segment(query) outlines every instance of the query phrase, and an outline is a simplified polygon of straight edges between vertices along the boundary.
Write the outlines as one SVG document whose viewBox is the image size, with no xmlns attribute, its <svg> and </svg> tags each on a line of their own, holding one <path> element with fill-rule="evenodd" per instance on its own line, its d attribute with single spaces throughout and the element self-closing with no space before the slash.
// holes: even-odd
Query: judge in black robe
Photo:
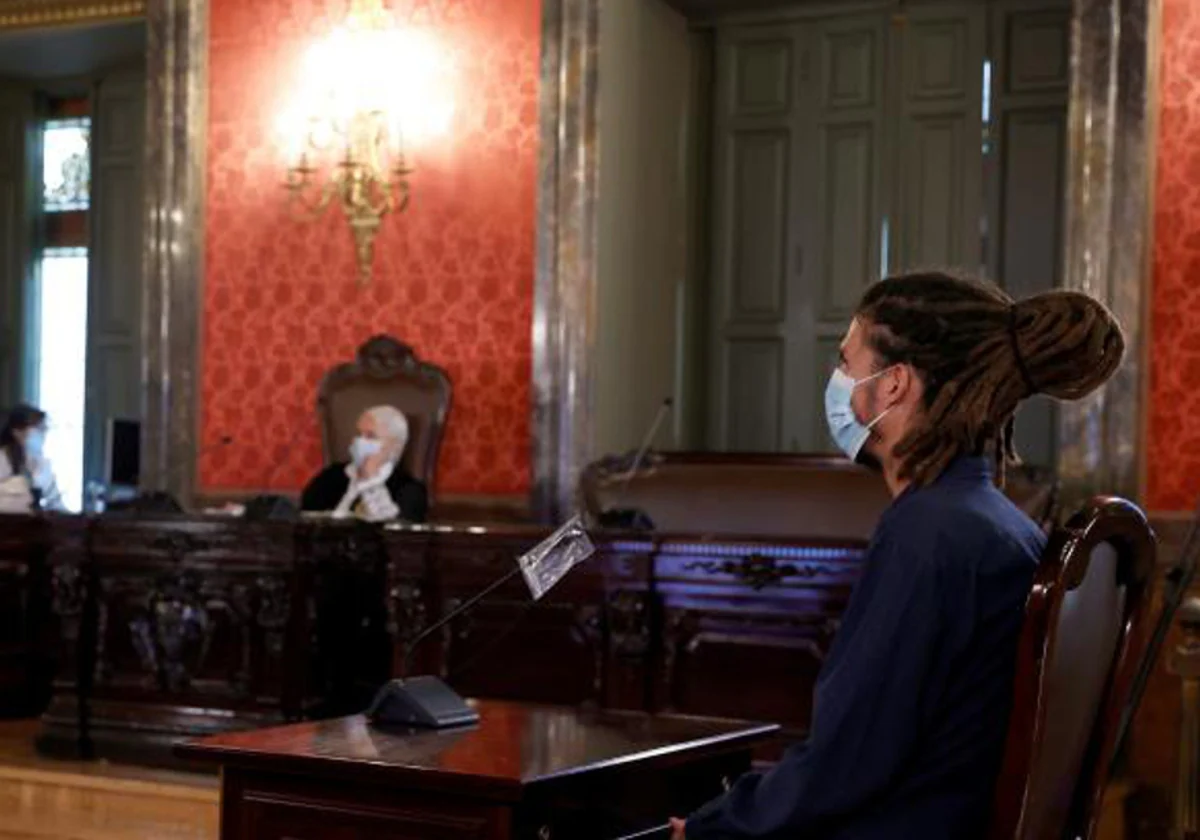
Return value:
<svg viewBox="0 0 1200 840">
<path fill-rule="evenodd" d="M 301 509 L 307 511 L 333 511 L 345 495 L 351 480 L 347 473 L 349 462 L 336 462 L 325 467 L 310 480 L 302 492 Z M 405 471 L 402 465 L 398 463 L 384 485 L 400 511 L 400 519 L 408 522 L 421 523 L 426 521 L 428 505 L 426 489 L 424 483 L 414 478 Z"/>
<path fill-rule="evenodd" d="M 424 522 L 427 515 L 427 493 L 424 484 L 410 475 L 400 462 L 409 436 L 407 420 L 401 412 L 390 406 L 378 406 L 363 412 L 356 424 L 357 433 L 349 449 L 350 460 L 329 465 L 308 482 L 301 495 L 301 509 L 307 511 L 327 511 L 338 517 L 351 515 L 374 522 L 397 519 L 410 522 Z"/>
</svg>

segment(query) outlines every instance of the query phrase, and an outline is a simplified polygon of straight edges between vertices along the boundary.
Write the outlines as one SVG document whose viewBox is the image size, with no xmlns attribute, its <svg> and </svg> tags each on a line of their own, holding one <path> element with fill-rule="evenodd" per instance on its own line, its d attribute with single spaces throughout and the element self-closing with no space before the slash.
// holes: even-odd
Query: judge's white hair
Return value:
<svg viewBox="0 0 1200 840">
<path fill-rule="evenodd" d="M 391 406 L 377 406 L 367 410 L 367 414 L 375 420 L 379 436 L 382 440 L 393 464 L 399 461 L 406 447 L 409 436 L 409 426 L 405 415 L 397 409 Z"/>
</svg>

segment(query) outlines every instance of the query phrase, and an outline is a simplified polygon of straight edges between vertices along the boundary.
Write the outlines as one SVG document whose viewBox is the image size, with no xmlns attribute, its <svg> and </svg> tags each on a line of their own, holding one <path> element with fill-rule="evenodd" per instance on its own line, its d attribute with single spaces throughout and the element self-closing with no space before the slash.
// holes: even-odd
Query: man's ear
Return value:
<svg viewBox="0 0 1200 840">
<path fill-rule="evenodd" d="M 889 408 L 903 402 L 920 388 L 920 381 L 915 371 L 910 365 L 902 363 L 894 366 L 882 376 L 880 396 L 884 404 Z"/>
</svg>

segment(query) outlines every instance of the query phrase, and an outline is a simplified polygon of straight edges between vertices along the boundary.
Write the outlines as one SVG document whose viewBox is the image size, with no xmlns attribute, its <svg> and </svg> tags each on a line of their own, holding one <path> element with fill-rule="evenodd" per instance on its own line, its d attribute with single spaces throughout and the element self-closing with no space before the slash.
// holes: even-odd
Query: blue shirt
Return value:
<svg viewBox="0 0 1200 840">
<path fill-rule="evenodd" d="M 687 820 L 687 840 L 739 838 L 827 838 L 839 840 L 970 838 L 985 836 L 1010 713 L 1017 643 L 1032 579 L 1046 542 L 1041 530 L 994 486 L 988 458 L 960 457 L 933 484 L 903 492 L 883 514 L 868 549 L 863 572 L 817 682 L 811 731 L 807 742 L 792 747 L 769 773 L 744 775 L 726 794 L 703 807 Z"/>
</svg>

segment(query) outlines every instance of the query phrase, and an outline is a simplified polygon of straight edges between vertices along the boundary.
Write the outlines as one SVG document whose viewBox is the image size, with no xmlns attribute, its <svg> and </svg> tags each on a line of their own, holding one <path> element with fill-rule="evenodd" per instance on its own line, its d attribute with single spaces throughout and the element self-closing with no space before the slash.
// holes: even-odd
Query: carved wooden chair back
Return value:
<svg viewBox="0 0 1200 840">
<path fill-rule="evenodd" d="M 418 359 L 412 348 L 389 336 L 378 335 L 365 342 L 358 350 L 354 361 L 338 365 L 326 373 L 319 386 L 317 408 L 322 430 L 324 454 L 327 463 L 344 460 L 349 445 L 356 433 L 356 423 L 362 412 L 374 406 L 385 405 L 393 406 L 405 414 L 409 427 L 409 440 L 402 459 L 403 466 L 414 477 L 424 482 L 432 499 L 438 455 L 452 399 L 452 385 L 446 372 L 433 364 Z"/>
<path fill-rule="evenodd" d="M 1093 500 L 1053 533 L 1030 595 L 1018 650 L 1014 700 L 1002 770 L 996 791 L 990 837 L 994 840 L 1052 840 L 1094 837 L 1102 794 L 1108 779 L 1121 717 L 1130 702 L 1132 684 L 1147 650 L 1152 622 L 1149 593 L 1156 553 L 1155 538 L 1141 510 L 1125 500 L 1101 497 Z"/>
</svg>

